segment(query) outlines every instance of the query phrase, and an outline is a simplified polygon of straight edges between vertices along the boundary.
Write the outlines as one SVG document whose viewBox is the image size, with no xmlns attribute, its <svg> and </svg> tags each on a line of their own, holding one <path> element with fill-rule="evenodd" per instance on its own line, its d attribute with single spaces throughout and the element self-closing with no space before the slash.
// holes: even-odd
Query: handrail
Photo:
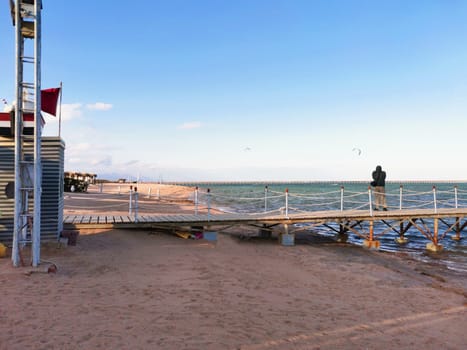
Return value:
<svg viewBox="0 0 467 350">
<path fill-rule="evenodd" d="M 84 209 L 88 210 L 99 209 L 114 209 L 129 208 L 129 215 L 138 215 L 138 210 L 146 212 L 157 211 L 157 205 L 162 201 L 185 201 L 188 206 L 193 205 L 195 214 L 207 211 L 209 215 L 214 207 L 219 212 L 249 214 L 253 215 L 282 212 L 287 216 L 289 212 L 307 212 L 331 210 L 369 210 L 371 216 L 374 205 L 374 196 L 372 187 L 363 192 L 349 191 L 343 187 L 335 191 L 308 193 L 293 193 L 287 189 L 283 192 L 275 191 L 266 187 L 264 191 L 242 192 L 235 194 L 214 193 L 209 189 L 203 191 L 197 188 L 190 196 L 162 196 L 158 190 L 157 197 L 149 195 L 138 202 L 136 191 L 117 193 L 104 193 L 100 198 L 101 204 L 93 208 L 88 206 L 66 205 L 70 209 Z M 436 213 L 439 208 L 467 208 L 467 191 L 456 188 L 439 190 L 435 187 L 430 191 L 417 191 L 405 189 L 401 186 L 397 189 L 385 193 L 389 210 L 418 209 L 416 208 L 432 209 Z M 106 201 L 125 201 L 121 203 L 101 205 Z M 128 193 L 130 198 L 127 203 Z"/>
</svg>

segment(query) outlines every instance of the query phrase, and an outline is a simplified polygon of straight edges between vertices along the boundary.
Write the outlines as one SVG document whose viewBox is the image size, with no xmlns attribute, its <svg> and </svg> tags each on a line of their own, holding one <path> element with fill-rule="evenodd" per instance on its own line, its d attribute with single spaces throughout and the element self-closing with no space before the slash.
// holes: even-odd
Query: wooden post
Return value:
<svg viewBox="0 0 467 350">
<path fill-rule="evenodd" d="M 399 224 L 399 230 L 400 228 L 399 235 L 399 236 L 395 238 L 395 242 L 399 244 L 405 244 L 409 241 L 408 240 L 405 236 L 404 238 L 404 227 L 403 222 L 402 220 Z"/>
<path fill-rule="evenodd" d="M 348 234 L 346 234 L 346 231 L 344 225 L 341 223 L 339 223 L 339 232 L 337 236 L 337 242 L 343 243 L 347 242 L 348 238 Z"/>
<path fill-rule="evenodd" d="M 379 249 L 380 245 L 380 241 L 374 240 L 374 222 L 375 221 L 371 220 L 369 222 L 369 239 L 364 240 L 363 245 L 364 247 L 369 248 Z"/>
<path fill-rule="evenodd" d="M 451 239 L 456 241 L 460 241 L 461 238 L 460 235 L 461 230 L 460 219 L 459 217 L 456 217 L 455 233 L 456 234 L 451 236 Z"/>
<path fill-rule="evenodd" d="M 439 244 L 438 243 L 438 227 L 439 225 L 438 218 L 434 218 L 433 227 L 433 236 L 432 241 L 431 243 L 427 243 L 426 248 L 428 250 L 434 252 L 439 252 L 443 250 L 443 246 Z"/>
</svg>

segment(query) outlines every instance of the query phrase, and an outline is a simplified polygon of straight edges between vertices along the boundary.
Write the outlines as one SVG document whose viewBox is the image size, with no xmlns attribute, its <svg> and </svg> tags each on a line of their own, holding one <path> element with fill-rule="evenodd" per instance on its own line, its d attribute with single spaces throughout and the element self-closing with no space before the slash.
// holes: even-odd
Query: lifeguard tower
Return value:
<svg viewBox="0 0 467 350">
<path fill-rule="evenodd" d="M 62 230 L 63 212 L 63 186 L 64 142 L 58 137 L 42 138 L 42 130 L 44 123 L 41 113 L 41 20 L 42 0 L 10 0 L 10 8 L 16 35 L 16 64 L 15 101 L 13 109 L 0 115 L 0 242 L 11 242 L 13 266 L 19 266 L 24 263 L 22 251 L 25 247 L 31 247 L 31 264 L 35 267 L 40 264 L 41 235 L 45 234 L 47 238 L 57 238 Z"/>
</svg>

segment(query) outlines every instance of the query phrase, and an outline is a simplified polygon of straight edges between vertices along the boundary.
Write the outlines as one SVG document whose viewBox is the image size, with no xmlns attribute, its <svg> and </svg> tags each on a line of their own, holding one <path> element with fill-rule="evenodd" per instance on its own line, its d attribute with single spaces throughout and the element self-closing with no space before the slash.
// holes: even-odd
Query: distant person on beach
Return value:
<svg viewBox="0 0 467 350">
<path fill-rule="evenodd" d="M 379 164 L 372 173 L 372 178 L 373 180 L 370 185 L 374 187 L 375 210 L 379 210 L 381 209 L 385 211 L 387 210 L 387 206 L 385 192 L 385 186 L 386 172 L 382 170 L 382 168 Z"/>
</svg>

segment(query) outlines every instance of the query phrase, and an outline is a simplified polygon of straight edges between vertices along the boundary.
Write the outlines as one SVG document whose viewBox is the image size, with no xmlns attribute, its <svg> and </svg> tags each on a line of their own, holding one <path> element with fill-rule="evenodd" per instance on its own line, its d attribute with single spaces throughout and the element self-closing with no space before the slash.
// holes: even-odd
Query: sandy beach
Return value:
<svg viewBox="0 0 467 350">
<path fill-rule="evenodd" d="M 465 349 L 467 342 L 465 324 L 467 317 L 467 276 L 397 254 L 369 250 L 310 235 L 300 235 L 294 247 L 281 246 L 273 239 L 240 239 L 251 228 L 235 227 L 219 235 L 218 242 L 184 239 L 167 233 L 135 230 L 85 231 L 80 233 L 76 246 L 60 246 L 56 243 L 46 243 L 42 250 L 43 267 L 56 265 L 56 273 L 47 273 L 44 268 L 32 272 L 30 267 L 13 268 L 8 258 L 0 259 L 0 277 L 2 296 L 0 319 L 0 349 L 266 349 Z M 161 200 L 158 206 L 161 213 L 191 211 L 193 206 L 186 200 L 193 189 L 162 185 L 159 192 L 179 199 Z M 93 187 L 86 195 L 89 204 L 98 193 Z M 141 193 L 147 193 L 147 188 L 139 185 Z"/>
</svg>

